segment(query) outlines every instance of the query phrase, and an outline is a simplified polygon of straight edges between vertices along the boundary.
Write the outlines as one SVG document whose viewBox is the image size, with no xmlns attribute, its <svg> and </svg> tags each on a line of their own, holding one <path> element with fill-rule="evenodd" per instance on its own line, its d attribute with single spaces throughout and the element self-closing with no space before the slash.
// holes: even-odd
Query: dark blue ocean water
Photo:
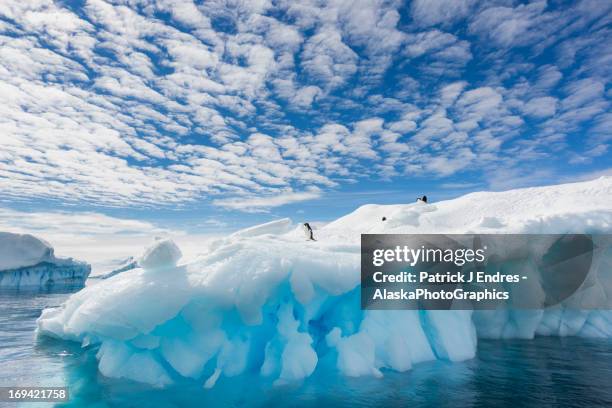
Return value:
<svg viewBox="0 0 612 408">
<path fill-rule="evenodd" d="M 200 383 L 192 382 L 161 390 L 126 381 L 106 379 L 97 372 L 94 351 L 84 352 L 79 345 L 52 339 L 37 339 L 34 332 L 36 319 L 44 307 L 59 305 L 68 295 L 60 293 L 33 294 L 0 292 L 0 386 L 70 386 L 71 400 L 64 407 L 184 407 L 247 406 L 264 407 L 277 406 L 308 407 L 312 406 L 367 407 L 371 406 L 450 407 L 532 406 L 537 407 L 612 407 L 612 341 L 571 338 L 537 338 L 532 341 L 480 341 L 477 358 L 463 363 L 432 362 L 418 365 L 406 373 L 385 372 L 384 378 L 347 378 L 331 373 L 317 373 L 302 383 L 277 388 L 253 375 L 227 379 L 221 378 L 213 390 L 203 390 Z M 35 403 L 21 406 L 44 407 L 53 404 Z M 0 406 L 16 406 L 13 404 L 0 402 Z"/>
</svg>

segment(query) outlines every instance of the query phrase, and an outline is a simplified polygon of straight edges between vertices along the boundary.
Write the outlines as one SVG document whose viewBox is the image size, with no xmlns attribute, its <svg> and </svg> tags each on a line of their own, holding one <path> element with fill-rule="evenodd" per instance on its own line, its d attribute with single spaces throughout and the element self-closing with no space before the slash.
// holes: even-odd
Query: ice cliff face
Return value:
<svg viewBox="0 0 612 408">
<path fill-rule="evenodd" d="M 160 386 L 187 379 L 198 381 L 211 388 L 220 377 L 233 377 L 249 370 L 282 384 L 312 375 L 314 370 L 335 370 L 347 376 L 382 376 L 382 368 L 405 371 L 417 363 L 437 359 L 460 361 L 474 357 L 478 337 L 500 338 L 507 337 L 532 338 L 536 335 L 570 335 L 612 337 L 612 313 L 608 311 L 581 311 L 560 306 L 548 310 L 475 312 L 465 311 L 364 311 L 360 310 L 360 233 L 475 233 L 480 232 L 549 233 L 612 233 L 612 178 L 603 178 L 589 182 L 495 193 L 475 193 L 453 200 L 431 204 L 416 203 L 388 206 L 368 205 L 315 231 L 316 241 L 306 241 L 301 226 L 280 220 L 233 234 L 212 244 L 208 254 L 189 264 L 180 264 L 180 251 L 169 241 L 158 243 L 147 252 L 147 262 L 129 273 L 116 275 L 71 296 L 62 307 L 44 311 L 38 322 L 39 333 L 81 342 L 98 348 L 99 369 L 105 376 L 130 379 Z M 597 263 L 596 274 L 609 277 L 612 270 L 612 251 L 608 249 Z M 612 300 L 611 287 L 603 295 Z"/>
<path fill-rule="evenodd" d="M 50 288 L 64 286 L 78 287 L 83 285 L 91 270 L 90 265 L 70 258 L 58 258 L 54 255 L 54 251 L 50 244 L 38 238 L 28 234 L 19 234 L 4 232 L 0 232 L 0 288 Z"/>
</svg>

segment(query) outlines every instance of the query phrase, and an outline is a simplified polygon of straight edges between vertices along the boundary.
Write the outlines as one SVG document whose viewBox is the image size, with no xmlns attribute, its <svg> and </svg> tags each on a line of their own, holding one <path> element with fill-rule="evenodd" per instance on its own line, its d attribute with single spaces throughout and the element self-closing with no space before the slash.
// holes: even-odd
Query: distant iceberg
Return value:
<svg viewBox="0 0 612 408">
<path fill-rule="evenodd" d="M 83 286 L 91 270 L 90 265 L 84 262 L 77 261 L 71 258 L 57 258 L 51 245 L 43 240 L 32 235 L 0 232 L 0 288 L 43 288 L 47 289 L 67 286 L 74 287 Z"/>
<path fill-rule="evenodd" d="M 113 269 L 108 272 L 99 273 L 95 275 L 91 275 L 88 279 L 107 279 L 112 277 L 118 274 L 138 268 L 138 262 L 133 256 L 129 256 L 128 258 L 117 260 L 110 261 Z"/>
<path fill-rule="evenodd" d="M 148 247 L 140 257 L 131 256 L 125 259 L 112 261 L 109 263 L 114 266 L 111 271 L 90 276 L 90 279 L 108 279 L 121 273 L 131 271 L 141 267 L 152 269 L 168 266 L 174 266 L 182 256 L 181 252 L 174 242 L 168 239 L 156 238 L 155 243 Z"/>
<path fill-rule="evenodd" d="M 493 193 L 474 193 L 456 199 L 432 204 L 367 205 L 315 231 L 317 241 L 306 241 L 301 226 L 285 219 L 239 232 L 212 243 L 209 253 L 192 262 L 180 264 L 180 250 L 170 241 L 157 242 L 147 253 L 147 262 L 129 273 L 119 274 L 72 295 L 61 307 L 45 310 L 38 321 L 39 334 L 77 341 L 96 348 L 100 372 L 107 377 L 131 379 L 160 387 L 187 379 L 198 381 L 205 387 L 213 387 L 218 379 L 254 371 L 278 384 L 301 380 L 317 370 L 334 370 L 346 376 L 383 376 L 385 368 L 404 372 L 417 363 L 434 360 L 461 361 L 475 357 L 477 338 L 532 338 L 537 335 L 612 337 L 612 310 L 568 310 L 562 305 L 550 310 L 473 312 L 469 311 L 364 311 L 360 309 L 360 233 L 612 233 L 612 177 L 587 182 Z M 596 274 L 611 276 L 612 252 L 607 250 L 597 264 Z M 612 283 L 608 279 L 603 295 L 612 300 Z"/>
</svg>

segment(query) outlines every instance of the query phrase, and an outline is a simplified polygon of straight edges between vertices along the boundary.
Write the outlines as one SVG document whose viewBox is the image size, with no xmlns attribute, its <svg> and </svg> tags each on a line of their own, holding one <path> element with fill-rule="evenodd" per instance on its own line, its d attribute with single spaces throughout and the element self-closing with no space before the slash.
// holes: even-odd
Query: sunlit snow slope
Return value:
<svg viewBox="0 0 612 408">
<path fill-rule="evenodd" d="M 253 371 L 278 383 L 298 380 L 312 374 L 314 370 L 335 370 L 347 376 L 382 375 L 381 369 L 408 370 L 416 363 L 437 359 L 459 361 L 474 357 L 478 337 L 516 337 L 531 338 L 535 335 L 570 335 L 612 337 L 612 313 L 608 311 L 576 311 L 560 306 L 550 310 L 482 312 L 458 311 L 361 311 L 359 302 L 360 258 L 360 233 L 565 233 L 612 233 L 612 178 L 601 178 L 593 181 L 496 193 L 475 193 L 453 200 L 429 204 L 367 205 L 315 231 L 316 241 L 307 241 L 300 226 L 283 219 L 236 233 L 212 243 L 206 255 L 189 264 L 180 264 L 180 252 L 170 240 L 155 244 L 138 263 L 144 267 L 111 277 L 72 295 L 62 307 L 45 310 L 38 323 L 39 333 L 82 342 L 84 346 L 98 347 L 99 371 L 108 377 L 127 378 L 160 386 L 190 378 L 212 388 L 220 376 L 230 377 Z M 611 274 L 612 253 L 608 250 L 598 264 L 597 274 Z M 609 286 L 604 296 L 612 297 Z"/>
</svg>

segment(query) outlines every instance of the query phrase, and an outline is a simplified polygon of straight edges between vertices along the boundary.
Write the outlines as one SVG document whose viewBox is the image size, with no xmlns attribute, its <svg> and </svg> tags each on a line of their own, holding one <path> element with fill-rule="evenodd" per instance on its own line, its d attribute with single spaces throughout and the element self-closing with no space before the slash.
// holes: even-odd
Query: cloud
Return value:
<svg viewBox="0 0 612 408">
<path fill-rule="evenodd" d="M 569 160 L 569 164 L 576 164 L 591 163 L 594 158 L 602 156 L 609 152 L 609 146 L 605 144 L 598 144 L 594 146 L 581 152 L 572 154 Z"/>
<path fill-rule="evenodd" d="M 568 164 L 601 166 L 609 157 L 610 63 L 609 7 L 594 2 L 562 3 L 531 2 L 415 1 L 408 4 L 392 0 L 362 2 L 305 0 L 300 2 L 187 2 L 171 0 L 149 3 L 89 1 L 84 4 L 6 0 L 0 6 L 0 201 L 12 204 L 20 200 L 60 207 L 79 206 L 146 208 L 187 206 L 199 202 L 214 202 L 233 209 L 267 209 L 300 199 L 314 199 L 339 186 L 414 175 L 472 177 L 494 168 L 511 168 L 543 159 L 560 169 Z"/>
<path fill-rule="evenodd" d="M 23 211 L 0 207 L 0 231 L 23 232 L 49 234 L 53 235 L 64 234 L 83 236 L 108 235 L 140 235 L 151 236 L 155 234 L 179 233 L 178 232 L 163 228 L 146 221 L 114 217 L 95 212 L 63 211 Z"/>
<path fill-rule="evenodd" d="M 349 47 L 343 43 L 340 33 L 334 28 L 330 27 L 323 27 L 305 43 L 304 49 L 301 55 L 302 61 L 301 65 L 308 77 L 328 90 L 339 86 L 345 83 L 357 70 L 358 55 Z"/>
<path fill-rule="evenodd" d="M 460 40 L 454 35 L 434 29 L 434 30 L 407 35 L 406 39 L 404 53 L 409 57 L 413 59 L 418 60 L 422 58 L 425 62 L 418 66 L 425 73 L 439 76 L 444 75 L 450 76 L 455 75 L 459 75 L 459 71 L 472 59 L 472 54 L 470 50 L 470 43 L 464 40 Z"/>
<path fill-rule="evenodd" d="M 411 9 L 412 17 L 415 23 L 421 26 L 429 26 L 439 24 L 444 24 L 451 23 L 462 18 L 466 17 L 477 0 L 414 0 L 411 5 Z"/>
<path fill-rule="evenodd" d="M 441 176 L 445 176 L 453 174 L 458 170 L 467 167 L 472 163 L 476 156 L 469 148 L 462 148 L 453 155 L 449 156 L 438 155 L 429 159 L 426 163 L 426 170 Z"/>
<path fill-rule="evenodd" d="M 95 212 L 67 211 L 22 211 L 4 207 L 0 207 L 0 231 L 5 231 L 19 233 L 30 233 L 51 243 L 57 255 L 73 257 L 92 263 L 94 272 L 108 272 L 113 266 L 109 264 L 109 260 L 119 260 L 132 256 L 138 256 L 142 253 L 144 248 L 150 244 L 155 236 L 170 236 L 175 239 L 185 235 L 183 231 L 161 227 L 146 221 L 114 217 Z M 195 241 L 197 236 L 191 240 Z"/>
<path fill-rule="evenodd" d="M 524 106 L 523 111 L 528 115 L 534 117 L 541 118 L 548 117 L 554 115 L 556 111 L 557 99 L 553 97 L 538 97 L 530 99 Z"/>
<path fill-rule="evenodd" d="M 496 44 L 504 47 L 531 44 L 539 40 L 543 39 L 547 31 L 556 29 L 555 13 L 546 13 L 547 1 L 536 1 L 528 4 L 521 4 L 516 7 L 490 7 L 480 12 L 471 22 L 469 28 L 470 32 L 475 34 L 480 35 Z"/>
<path fill-rule="evenodd" d="M 561 101 L 561 108 L 565 110 L 576 109 L 590 103 L 595 100 L 601 98 L 603 94 L 604 88 L 603 84 L 598 81 L 590 79 L 584 79 L 571 83 L 566 89 L 568 96 Z"/>
<path fill-rule="evenodd" d="M 183 259 L 194 257 L 201 252 L 220 230 L 228 230 L 228 224 L 214 219 L 204 219 L 196 225 L 195 231 L 188 232 L 178 228 L 166 228 L 145 220 L 115 217 L 92 211 L 30 211 L 18 210 L 6 207 L 0 207 L 0 231 L 32 234 L 47 241 L 54 247 L 56 256 L 71 257 L 88 262 L 92 265 L 92 274 L 105 273 L 115 268 L 127 258 L 140 256 L 146 248 L 152 244 L 156 237 L 170 237 L 177 243 L 183 253 Z"/>
<path fill-rule="evenodd" d="M 239 197 L 223 199 L 218 199 L 213 201 L 213 205 L 228 209 L 238 210 L 248 212 L 267 212 L 271 208 L 277 207 L 289 204 L 316 199 L 321 197 L 321 192 L 317 190 L 299 192 L 289 191 L 273 196 L 249 197 Z"/>
<path fill-rule="evenodd" d="M 567 177 L 564 177 L 563 182 L 577 182 L 593 180 L 602 177 L 612 177 L 612 167 L 610 168 L 583 173 Z"/>
<path fill-rule="evenodd" d="M 479 187 L 480 185 L 479 183 L 461 182 L 449 182 L 445 183 L 442 183 L 439 188 L 452 190 L 473 189 Z"/>
<path fill-rule="evenodd" d="M 506 168 L 500 168 L 496 169 L 487 175 L 489 188 L 495 191 L 500 191 L 517 188 L 553 184 L 555 179 L 554 172 L 551 168 L 536 166 L 528 168 L 518 168 L 514 167 Z"/>
<path fill-rule="evenodd" d="M 467 84 L 466 82 L 460 81 L 444 86 L 440 91 L 441 102 L 442 106 L 448 106 L 454 103 L 459 95 L 461 94 Z"/>
<path fill-rule="evenodd" d="M 490 87 L 481 87 L 465 92 L 459 99 L 456 105 L 461 109 L 464 116 L 480 119 L 492 111 L 496 110 L 502 101 L 502 95 L 494 89 Z"/>
</svg>

